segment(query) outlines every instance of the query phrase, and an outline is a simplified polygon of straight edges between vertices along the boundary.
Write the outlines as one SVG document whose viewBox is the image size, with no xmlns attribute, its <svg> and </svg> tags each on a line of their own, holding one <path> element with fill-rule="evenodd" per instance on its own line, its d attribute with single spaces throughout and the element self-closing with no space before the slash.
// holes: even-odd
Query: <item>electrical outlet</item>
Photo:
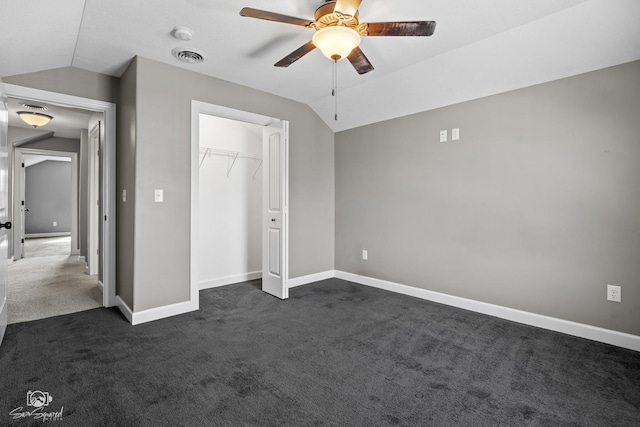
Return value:
<svg viewBox="0 0 640 427">
<path fill-rule="evenodd" d="M 619 286 L 611 285 L 607 285 L 607 300 L 610 301 L 617 302 L 621 302 L 621 287 Z"/>
<path fill-rule="evenodd" d="M 447 142 L 447 130 L 441 130 L 440 133 L 440 142 Z"/>
<path fill-rule="evenodd" d="M 55 227 L 57 226 L 57 222 L 54 221 L 53 224 L 54 228 Z"/>
<path fill-rule="evenodd" d="M 366 250 L 362 250 L 362 259 L 364 260 L 368 260 L 368 251 Z"/>
</svg>

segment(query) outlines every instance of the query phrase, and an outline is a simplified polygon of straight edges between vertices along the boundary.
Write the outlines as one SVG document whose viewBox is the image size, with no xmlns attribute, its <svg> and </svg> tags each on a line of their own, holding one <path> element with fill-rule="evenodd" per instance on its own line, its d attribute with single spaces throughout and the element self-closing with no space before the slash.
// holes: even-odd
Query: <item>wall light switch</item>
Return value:
<svg viewBox="0 0 640 427">
<path fill-rule="evenodd" d="M 126 202 L 126 189 L 123 189 L 122 192 L 122 202 Z"/>
<path fill-rule="evenodd" d="M 440 142 L 446 142 L 447 140 L 447 130 L 441 130 L 440 133 Z"/>
<path fill-rule="evenodd" d="M 55 220 L 53 223 L 54 228 L 55 227 L 57 226 L 57 222 Z"/>
<path fill-rule="evenodd" d="M 459 128 L 453 128 L 452 131 L 452 140 L 455 141 L 460 139 L 460 135 L 459 130 L 460 132 Z"/>
<path fill-rule="evenodd" d="M 364 260 L 368 260 L 368 251 L 366 250 L 362 250 L 362 259 Z"/>
<path fill-rule="evenodd" d="M 156 189 L 155 192 L 155 202 L 159 203 L 162 202 L 163 202 L 163 190 L 161 189 Z"/>
</svg>

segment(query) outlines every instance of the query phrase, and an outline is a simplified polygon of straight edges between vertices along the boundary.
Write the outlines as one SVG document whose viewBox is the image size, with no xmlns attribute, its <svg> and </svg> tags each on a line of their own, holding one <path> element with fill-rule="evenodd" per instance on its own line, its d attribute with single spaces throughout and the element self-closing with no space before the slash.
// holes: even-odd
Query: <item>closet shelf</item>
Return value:
<svg viewBox="0 0 640 427">
<path fill-rule="evenodd" d="M 227 177 L 229 177 L 231 171 L 235 163 L 238 158 L 244 158 L 259 161 L 259 163 L 252 177 L 253 180 L 256 175 L 262 164 L 262 158 L 253 154 L 245 153 L 238 151 L 225 150 L 206 147 L 200 147 L 199 151 L 203 156 L 200 162 L 199 167 L 201 167 L 207 157 L 212 156 L 223 156 L 228 157 L 231 161 L 227 168 Z"/>
</svg>

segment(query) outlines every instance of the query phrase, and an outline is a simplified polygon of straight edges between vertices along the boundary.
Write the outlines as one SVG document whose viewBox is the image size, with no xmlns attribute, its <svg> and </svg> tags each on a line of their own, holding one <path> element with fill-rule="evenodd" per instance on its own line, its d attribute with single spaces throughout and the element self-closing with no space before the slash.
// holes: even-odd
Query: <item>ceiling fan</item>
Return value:
<svg viewBox="0 0 640 427">
<path fill-rule="evenodd" d="M 239 12 L 242 16 L 296 25 L 317 30 L 311 40 L 273 65 L 277 67 L 287 67 L 318 47 L 325 56 L 335 62 L 346 57 L 360 75 L 372 71 L 374 67 L 359 47 L 360 36 L 429 36 L 434 33 L 436 21 L 428 21 L 360 23 L 358 9 L 363 0 L 328 0 L 316 9 L 314 21 L 293 17 L 272 12 L 245 7 Z"/>
</svg>

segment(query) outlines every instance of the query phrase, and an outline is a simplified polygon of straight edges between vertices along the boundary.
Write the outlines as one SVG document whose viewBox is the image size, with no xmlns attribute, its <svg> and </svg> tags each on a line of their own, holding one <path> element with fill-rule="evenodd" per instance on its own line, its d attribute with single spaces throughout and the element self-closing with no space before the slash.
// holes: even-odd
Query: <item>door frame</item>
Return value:
<svg viewBox="0 0 640 427">
<path fill-rule="evenodd" d="M 198 255 L 199 241 L 199 147 L 200 140 L 199 129 L 199 115 L 204 114 L 243 122 L 266 126 L 282 121 L 276 118 L 204 102 L 192 100 L 191 105 L 191 193 L 190 220 L 191 224 L 190 231 L 190 286 L 192 310 L 197 310 L 199 306 L 199 259 Z M 288 241 L 283 254 L 283 266 L 288 266 Z M 288 288 L 288 268 L 283 268 L 283 279 L 285 288 Z M 289 227 L 288 216 L 288 211 L 283 226 L 287 237 Z M 288 177 L 289 159 L 287 155 L 285 163 L 282 167 L 286 170 L 284 176 Z"/>
<path fill-rule="evenodd" d="M 5 222 L 10 221 L 10 216 L 8 194 L 8 172 L 9 164 L 8 153 L 9 149 L 8 142 L 8 110 L 4 84 L 0 77 L 0 164 L 4 164 L 4 168 L 0 168 L 5 173 L 0 173 L 0 222 Z M 8 276 L 7 272 L 8 260 L 8 252 L 9 242 L 11 237 L 9 228 L 0 229 L 0 345 L 2 344 L 8 322 Z"/>
<path fill-rule="evenodd" d="M 25 229 L 25 223 L 21 204 L 19 200 L 25 200 L 25 179 L 26 169 L 21 166 L 24 155 L 35 155 L 70 158 L 71 168 L 71 236 L 70 255 L 79 255 L 78 198 L 78 155 L 74 152 L 56 151 L 52 150 L 29 148 L 16 147 L 14 150 L 13 169 L 13 180 L 14 192 L 12 192 L 13 199 L 13 257 L 15 261 L 24 257 L 23 250 L 17 258 L 18 248 L 25 249 L 21 239 L 25 238 L 26 233 L 19 232 Z"/>
<path fill-rule="evenodd" d="M 87 256 L 88 271 L 89 275 L 93 275 L 98 274 L 99 270 L 98 265 L 99 261 L 98 257 L 99 235 L 99 175 L 99 152 L 101 124 L 99 120 L 96 125 L 88 131 L 88 136 L 87 141 L 88 145 L 87 149 L 88 153 L 87 175 L 88 181 L 87 185 L 88 189 L 88 193 L 87 202 L 88 206 L 87 213 Z M 94 139 L 94 134 L 97 134 L 97 140 Z"/>
<path fill-rule="evenodd" d="M 103 178 L 102 183 L 102 192 L 104 199 L 101 206 L 104 217 L 103 239 L 100 243 L 100 257 L 103 267 L 102 287 L 103 291 L 103 305 L 107 307 L 116 306 L 116 272 L 115 268 L 116 230 L 116 104 L 98 100 L 9 84 L 4 84 L 6 97 L 13 97 L 33 101 L 45 102 L 65 107 L 76 108 L 103 113 L 104 134 L 103 149 L 104 153 L 100 157 Z"/>
</svg>

